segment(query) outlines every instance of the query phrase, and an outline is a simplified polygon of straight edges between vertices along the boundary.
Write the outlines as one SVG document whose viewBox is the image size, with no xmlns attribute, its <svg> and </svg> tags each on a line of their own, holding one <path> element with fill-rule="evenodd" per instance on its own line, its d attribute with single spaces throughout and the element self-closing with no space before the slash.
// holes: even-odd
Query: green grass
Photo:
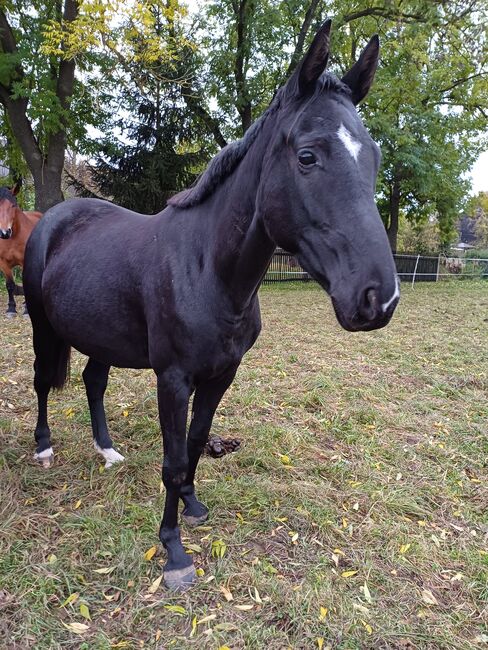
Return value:
<svg viewBox="0 0 488 650">
<path fill-rule="evenodd" d="M 370 649 L 462 649 L 486 647 L 488 636 L 488 479 L 488 284 L 480 282 L 403 287 L 401 303 L 389 327 L 378 332 L 351 334 L 339 329 L 326 296 L 313 284 L 262 289 L 263 334 L 245 359 L 215 418 L 214 433 L 241 438 L 242 450 L 219 460 L 203 458 L 198 473 L 198 495 L 212 509 L 208 526 L 193 530 L 182 526 L 184 544 L 191 544 L 196 566 L 204 572 L 195 588 L 182 596 L 169 593 L 160 585 L 154 594 L 148 589 L 159 576 L 166 557 L 156 538 L 164 500 L 160 485 L 161 442 L 156 419 L 155 381 L 150 371 L 112 371 L 106 402 L 109 424 L 118 449 L 127 457 L 126 463 L 104 472 L 91 444 L 88 412 L 81 379 L 83 357 L 74 355 L 71 383 L 64 393 L 51 397 L 51 424 L 57 463 L 47 472 L 32 462 L 35 415 L 29 322 L 0 320 L 0 647 L 12 650 L 73 648 L 95 650 L 113 648 L 284 649 L 331 648 L 343 650 Z M 222 558 L 212 557 L 212 542 L 221 540 L 227 548 Z M 143 555 L 155 544 L 158 551 L 149 561 Z M 78 623 L 88 626 L 77 635 L 71 626 Z"/>
</svg>

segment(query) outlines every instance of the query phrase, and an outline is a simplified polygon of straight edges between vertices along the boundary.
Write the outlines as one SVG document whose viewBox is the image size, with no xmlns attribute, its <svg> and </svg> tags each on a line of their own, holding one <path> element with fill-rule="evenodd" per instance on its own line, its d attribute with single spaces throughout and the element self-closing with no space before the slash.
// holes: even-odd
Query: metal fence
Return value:
<svg viewBox="0 0 488 650">
<path fill-rule="evenodd" d="M 434 256 L 426 256 L 418 254 L 399 253 L 394 255 L 397 271 L 401 281 L 413 283 L 418 282 L 435 282 L 448 279 L 473 279 L 488 278 L 488 259 L 452 257 L 442 255 Z M 294 257 L 285 251 L 278 249 L 273 256 L 264 279 L 264 284 L 270 284 L 280 282 L 294 281 L 307 282 L 312 280 L 308 273 L 302 269 Z"/>
</svg>

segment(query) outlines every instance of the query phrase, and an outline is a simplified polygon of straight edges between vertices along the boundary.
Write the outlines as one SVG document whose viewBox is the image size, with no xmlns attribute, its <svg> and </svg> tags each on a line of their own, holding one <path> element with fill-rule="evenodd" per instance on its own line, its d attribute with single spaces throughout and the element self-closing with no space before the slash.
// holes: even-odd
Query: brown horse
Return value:
<svg viewBox="0 0 488 650">
<path fill-rule="evenodd" d="M 0 270 L 5 274 L 8 299 L 7 317 L 12 318 L 17 314 L 14 295 L 23 295 L 23 288 L 15 284 L 12 271 L 15 266 L 23 267 L 25 246 L 28 238 L 41 216 L 41 212 L 23 212 L 18 206 L 16 198 L 21 185 L 17 182 L 12 189 L 0 188 Z"/>
</svg>

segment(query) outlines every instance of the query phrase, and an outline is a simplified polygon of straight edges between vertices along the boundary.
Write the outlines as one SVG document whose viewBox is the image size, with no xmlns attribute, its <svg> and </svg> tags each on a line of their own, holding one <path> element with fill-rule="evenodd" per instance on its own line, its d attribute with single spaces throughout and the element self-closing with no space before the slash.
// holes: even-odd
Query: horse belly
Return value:
<svg viewBox="0 0 488 650">
<path fill-rule="evenodd" d="M 80 275 L 75 283 L 70 273 L 64 274 L 54 265 L 48 267 L 43 278 L 43 302 L 47 317 L 58 335 L 82 353 L 103 363 L 119 367 L 142 368 L 149 367 L 149 360 L 147 338 L 147 328 L 143 314 L 136 304 L 123 295 L 116 296 L 102 281 L 99 286 L 93 285 Z"/>
</svg>

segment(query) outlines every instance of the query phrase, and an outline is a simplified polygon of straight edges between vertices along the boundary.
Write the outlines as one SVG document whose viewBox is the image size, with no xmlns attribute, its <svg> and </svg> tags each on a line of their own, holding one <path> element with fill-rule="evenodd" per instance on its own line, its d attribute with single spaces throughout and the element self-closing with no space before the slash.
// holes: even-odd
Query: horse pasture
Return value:
<svg viewBox="0 0 488 650">
<path fill-rule="evenodd" d="M 157 420 L 155 380 L 150 371 L 112 370 L 106 398 L 107 416 L 116 447 L 128 460 L 106 471 L 92 447 L 88 408 L 81 378 L 83 358 L 74 353 L 69 387 L 49 399 L 56 464 L 48 471 L 34 463 L 35 396 L 32 387 L 32 353 L 28 320 L 0 318 L 0 647 L 10 650 L 142 648 L 253 649 L 456 649 L 486 647 L 488 631 L 488 283 L 455 282 L 403 288 L 402 299 L 389 327 L 380 331 L 350 334 L 339 328 L 327 298 L 316 285 L 262 288 L 263 333 L 245 360 L 216 414 L 213 431 L 242 439 L 242 450 L 218 460 L 203 458 L 197 475 L 198 497 L 211 508 L 208 524 L 192 530 L 182 525 L 182 539 L 198 570 L 199 583 L 187 593 L 175 595 L 162 588 L 161 577 L 165 555 L 157 539 L 163 501 L 160 477 L 161 443 Z"/>
</svg>

